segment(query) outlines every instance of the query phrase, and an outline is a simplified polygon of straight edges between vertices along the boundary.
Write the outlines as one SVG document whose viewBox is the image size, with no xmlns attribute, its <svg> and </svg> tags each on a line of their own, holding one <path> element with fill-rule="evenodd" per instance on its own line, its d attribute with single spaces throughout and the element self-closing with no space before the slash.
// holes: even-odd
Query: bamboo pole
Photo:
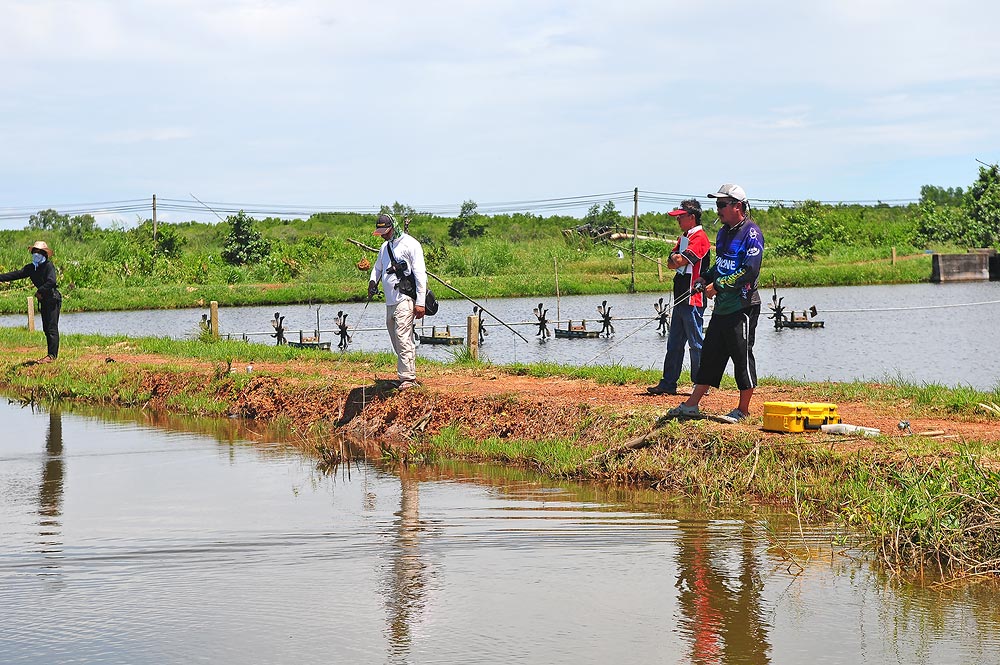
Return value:
<svg viewBox="0 0 1000 665">
<path fill-rule="evenodd" d="M 557 260 L 554 256 L 553 261 L 554 261 L 555 279 L 555 285 L 557 301 L 557 317 L 556 321 L 561 320 L 560 311 L 560 292 L 558 276 L 558 269 Z"/>
</svg>

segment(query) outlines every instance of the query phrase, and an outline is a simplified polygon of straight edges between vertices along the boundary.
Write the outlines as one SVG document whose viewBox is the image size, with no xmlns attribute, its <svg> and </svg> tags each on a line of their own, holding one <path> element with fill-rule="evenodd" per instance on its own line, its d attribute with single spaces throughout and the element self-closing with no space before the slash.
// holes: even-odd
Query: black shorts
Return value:
<svg viewBox="0 0 1000 665">
<path fill-rule="evenodd" d="M 718 388 L 729 360 L 733 359 L 735 380 L 740 391 L 755 388 L 757 384 L 757 379 L 753 349 L 756 327 L 760 312 L 760 305 L 758 304 L 735 313 L 712 316 L 703 343 L 701 360 L 695 383 L 709 385 Z"/>
</svg>

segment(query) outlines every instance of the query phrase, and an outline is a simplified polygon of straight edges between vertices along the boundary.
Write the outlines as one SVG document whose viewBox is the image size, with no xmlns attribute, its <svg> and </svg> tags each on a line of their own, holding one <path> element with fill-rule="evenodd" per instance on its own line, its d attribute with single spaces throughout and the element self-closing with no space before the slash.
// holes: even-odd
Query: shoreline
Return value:
<svg viewBox="0 0 1000 665">
<path fill-rule="evenodd" d="M 64 402 L 226 418 L 247 418 L 288 431 L 322 461 L 336 462 L 335 437 L 342 436 L 368 442 L 370 453 L 411 463 L 435 457 L 490 461 L 533 468 L 551 476 L 637 484 L 700 498 L 712 507 L 757 502 L 787 506 L 802 520 L 832 520 L 860 534 L 865 549 L 890 566 L 910 572 L 933 568 L 947 575 L 997 575 L 1000 549 L 1000 415 L 977 406 L 1000 402 L 998 394 L 901 384 L 768 382 L 758 388 L 749 424 L 727 425 L 708 421 L 662 422 L 659 417 L 684 397 L 654 397 L 644 394 L 651 371 L 616 367 L 574 368 L 419 362 L 420 387 L 398 393 L 393 387 L 395 357 L 387 353 L 318 354 L 305 350 L 227 342 L 215 343 L 73 335 L 56 364 L 36 365 L 38 335 L 7 328 L 0 332 L 0 391 L 22 402 Z M 820 401 L 837 403 L 844 422 L 879 428 L 884 436 L 872 439 L 820 434 L 778 434 L 760 430 L 764 401 Z M 726 383 L 703 401 L 706 412 L 725 413 L 737 394 Z M 897 429 L 897 422 L 909 421 L 914 437 Z"/>
</svg>

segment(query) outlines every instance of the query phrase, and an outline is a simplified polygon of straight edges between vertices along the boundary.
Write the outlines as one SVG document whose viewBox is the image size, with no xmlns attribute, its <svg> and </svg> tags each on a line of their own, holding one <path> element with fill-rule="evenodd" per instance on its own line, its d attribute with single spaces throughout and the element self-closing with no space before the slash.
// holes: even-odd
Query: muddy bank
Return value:
<svg viewBox="0 0 1000 665">
<path fill-rule="evenodd" d="M 645 393 L 645 384 L 607 385 L 588 379 L 528 376 L 496 367 L 421 366 L 421 387 L 401 392 L 393 390 L 390 373 L 373 361 L 348 362 L 303 358 L 280 362 L 217 362 L 149 353 L 137 354 L 122 346 L 80 353 L 48 366 L 10 359 L 1 364 L 0 390 L 21 400 L 48 399 L 144 408 L 199 415 L 212 415 L 284 422 L 300 430 L 322 425 L 356 435 L 389 440 L 420 441 L 451 427 L 470 439 L 557 440 L 586 447 L 613 446 L 652 429 L 666 410 L 683 400 L 685 396 L 654 397 Z M 800 438 L 842 449 L 886 447 L 886 439 L 777 434 L 760 430 L 762 405 L 766 401 L 836 401 L 843 422 L 877 428 L 893 440 L 905 438 L 898 424 L 908 421 L 911 432 L 939 432 L 932 447 L 944 453 L 967 441 L 1000 442 L 1000 421 L 987 414 L 944 414 L 900 400 L 890 403 L 876 401 L 866 394 L 855 400 L 831 399 L 829 383 L 785 386 L 761 386 L 755 395 L 750 422 L 736 426 L 699 422 L 698 428 L 723 431 L 768 443 Z M 705 411 L 724 414 L 737 404 L 736 390 L 714 389 L 701 403 Z"/>
</svg>

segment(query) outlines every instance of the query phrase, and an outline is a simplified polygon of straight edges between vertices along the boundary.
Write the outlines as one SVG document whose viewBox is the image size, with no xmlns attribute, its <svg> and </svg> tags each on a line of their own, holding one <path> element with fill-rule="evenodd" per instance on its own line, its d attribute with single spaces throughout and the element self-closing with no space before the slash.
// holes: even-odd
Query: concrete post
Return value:
<svg viewBox="0 0 1000 665">
<path fill-rule="evenodd" d="M 218 306 L 218 302 L 213 300 L 214 301 L 210 301 L 210 328 L 213 338 L 218 339 L 219 337 L 219 327 Z"/>
<path fill-rule="evenodd" d="M 479 320 L 477 316 L 467 316 L 467 344 L 471 357 L 475 360 L 479 360 Z"/>
</svg>

